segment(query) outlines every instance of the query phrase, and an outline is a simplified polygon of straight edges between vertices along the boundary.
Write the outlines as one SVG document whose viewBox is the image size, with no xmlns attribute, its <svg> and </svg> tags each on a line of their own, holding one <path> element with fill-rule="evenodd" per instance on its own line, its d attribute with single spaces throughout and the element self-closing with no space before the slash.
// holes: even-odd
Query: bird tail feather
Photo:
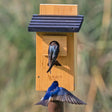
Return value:
<svg viewBox="0 0 112 112">
<path fill-rule="evenodd" d="M 47 73 L 50 71 L 53 66 L 53 65 L 60 66 L 62 65 L 56 60 L 56 62 L 54 59 L 51 65 L 47 71 Z"/>
<path fill-rule="evenodd" d="M 61 66 L 61 64 L 56 60 L 54 64 L 54 65 L 59 66 Z"/>
</svg>

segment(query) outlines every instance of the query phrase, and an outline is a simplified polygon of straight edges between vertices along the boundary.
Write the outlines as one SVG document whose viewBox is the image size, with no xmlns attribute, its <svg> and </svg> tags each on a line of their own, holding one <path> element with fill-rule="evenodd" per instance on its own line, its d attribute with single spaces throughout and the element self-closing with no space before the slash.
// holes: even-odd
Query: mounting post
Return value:
<svg viewBox="0 0 112 112">
<path fill-rule="evenodd" d="M 56 101 L 50 101 L 48 105 L 48 111 L 51 112 L 64 112 L 63 103 L 64 102 Z"/>
</svg>

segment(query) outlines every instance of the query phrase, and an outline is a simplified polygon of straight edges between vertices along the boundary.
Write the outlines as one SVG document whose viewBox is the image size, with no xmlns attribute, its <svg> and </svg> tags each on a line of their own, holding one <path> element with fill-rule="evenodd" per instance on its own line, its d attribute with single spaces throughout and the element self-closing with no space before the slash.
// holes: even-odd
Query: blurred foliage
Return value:
<svg viewBox="0 0 112 112">
<path fill-rule="evenodd" d="M 35 59 L 36 55 L 35 50 L 35 33 L 29 33 L 27 30 L 28 24 L 31 18 L 32 14 L 39 12 L 39 3 L 64 4 L 78 4 L 79 8 L 78 9 L 79 14 L 84 15 L 84 21 L 81 30 L 78 34 L 78 68 L 77 83 L 77 87 L 75 93 L 77 95 L 82 99 L 87 102 L 88 106 L 77 106 L 71 105 L 67 105 L 65 112 L 71 111 L 84 112 L 111 112 L 112 108 L 112 66 L 112 36 L 112 31 L 111 33 L 112 25 L 112 4 L 111 0 L 54 0 L 34 0 L 30 1 L 24 0 L 0 0 L 0 37 L 1 35 L 0 42 L 0 102 L 0 112 L 38 112 L 47 111 L 45 107 L 37 106 L 32 105 L 37 101 L 43 96 L 44 92 L 35 92 Z"/>
</svg>

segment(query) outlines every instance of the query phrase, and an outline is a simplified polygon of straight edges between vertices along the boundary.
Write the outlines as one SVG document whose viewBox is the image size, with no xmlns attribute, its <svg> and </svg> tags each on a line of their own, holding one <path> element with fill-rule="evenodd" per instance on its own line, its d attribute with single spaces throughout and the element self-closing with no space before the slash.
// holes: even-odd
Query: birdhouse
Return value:
<svg viewBox="0 0 112 112">
<path fill-rule="evenodd" d="M 47 89 L 51 84 L 54 80 L 58 81 L 60 85 L 58 85 L 65 88 L 68 90 L 73 91 L 75 88 L 75 83 L 77 71 L 77 31 L 78 33 L 80 29 L 83 21 L 83 17 L 82 15 L 78 15 L 77 7 L 79 7 L 77 5 L 73 5 L 55 4 L 40 4 L 40 14 L 34 14 L 32 18 L 28 27 L 28 31 L 31 32 L 36 32 L 36 90 L 41 91 L 46 91 Z M 61 66 L 55 66 L 55 64 L 52 68 L 51 73 L 47 73 L 48 67 L 49 69 L 48 62 L 48 53 L 49 43 L 53 41 L 57 41 L 59 43 L 60 47 L 60 51 L 58 56 L 57 59 L 60 62 Z"/>
</svg>

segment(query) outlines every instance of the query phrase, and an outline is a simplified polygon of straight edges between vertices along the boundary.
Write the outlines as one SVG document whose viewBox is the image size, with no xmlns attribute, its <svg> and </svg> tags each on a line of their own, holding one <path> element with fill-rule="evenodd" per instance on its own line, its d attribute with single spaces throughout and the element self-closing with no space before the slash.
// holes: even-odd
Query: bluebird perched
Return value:
<svg viewBox="0 0 112 112">
<path fill-rule="evenodd" d="M 45 95 L 41 100 L 40 102 L 36 103 L 36 105 L 39 105 L 48 106 L 49 101 L 58 101 L 65 102 L 73 104 L 86 104 L 86 103 L 82 101 L 75 96 L 67 90 L 65 88 L 61 87 L 58 86 L 58 82 L 56 81 L 54 81 L 50 87 L 48 89 Z"/>
<path fill-rule="evenodd" d="M 58 56 L 59 52 L 59 43 L 56 41 L 52 41 L 51 43 L 50 41 L 48 52 L 48 64 L 49 68 L 47 72 L 48 74 L 49 70 L 51 74 L 51 68 L 54 66 L 52 65 L 61 66 L 61 64 L 56 60 Z"/>
</svg>

